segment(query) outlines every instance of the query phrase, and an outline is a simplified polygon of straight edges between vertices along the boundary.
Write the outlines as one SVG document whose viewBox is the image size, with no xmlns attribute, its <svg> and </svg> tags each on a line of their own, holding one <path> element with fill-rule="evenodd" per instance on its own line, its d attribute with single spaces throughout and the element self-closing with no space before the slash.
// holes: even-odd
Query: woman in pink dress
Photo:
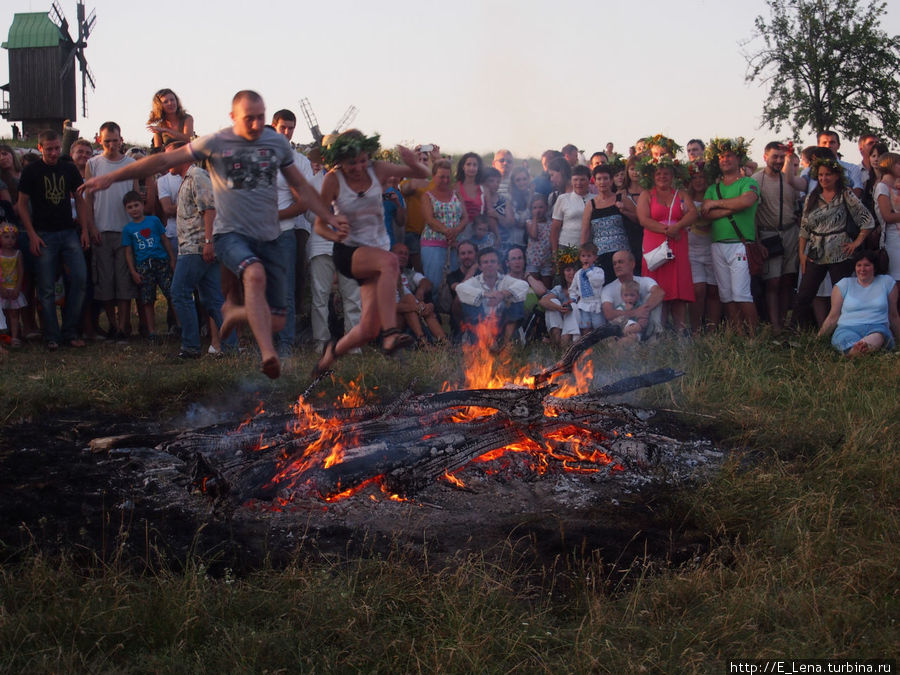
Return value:
<svg viewBox="0 0 900 675">
<path fill-rule="evenodd" d="M 695 299 L 690 265 L 687 229 L 699 218 L 691 197 L 674 186 L 675 173 L 685 168 L 669 157 L 664 156 L 658 159 L 648 159 L 643 162 L 641 170 L 642 183 L 647 188 L 638 198 L 637 213 L 640 224 L 644 229 L 643 248 L 644 255 L 667 240 L 675 257 L 653 271 L 649 271 L 645 260 L 642 269 L 642 276 L 653 278 L 665 292 L 662 320 L 664 326 L 670 314 L 674 330 L 680 334 L 686 331 L 687 304 Z"/>
</svg>

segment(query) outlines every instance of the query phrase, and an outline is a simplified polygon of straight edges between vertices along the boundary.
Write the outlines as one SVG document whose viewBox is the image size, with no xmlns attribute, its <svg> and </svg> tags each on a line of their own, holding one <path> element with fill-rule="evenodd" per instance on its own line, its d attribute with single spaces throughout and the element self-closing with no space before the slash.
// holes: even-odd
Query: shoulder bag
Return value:
<svg viewBox="0 0 900 675">
<path fill-rule="evenodd" d="M 759 243 L 747 240 L 737 225 L 732 215 L 728 214 L 728 219 L 740 240 L 744 244 L 749 270 L 751 276 L 758 276 L 762 274 L 765 261 L 768 257 L 768 252 L 765 246 Z M 718 199 L 723 199 L 720 188 L 720 184 L 716 183 L 716 188 Z"/>
<path fill-rule="evenodd" d="M 643 253 L 643 258 L 649 271 L 654 271 L 675 258 L 674 253 L 669 245 L 667 236 L 665 240 L 656 247 L 647 252 Z M 673 195 L 669 210 L 667 221 L 671 221 L 671 215 L 675 200 L 677 197 L 677 189 Z"/>
</svg>

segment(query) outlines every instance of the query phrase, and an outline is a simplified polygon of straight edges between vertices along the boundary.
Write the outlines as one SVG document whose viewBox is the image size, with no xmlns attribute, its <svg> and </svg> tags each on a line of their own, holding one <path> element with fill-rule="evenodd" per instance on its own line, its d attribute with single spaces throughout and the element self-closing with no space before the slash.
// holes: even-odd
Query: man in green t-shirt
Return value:
<svg viewBox="0 0 900 675">
<path fill-rule="evenodd" d="M 758 317 L 751 293 L 751 277 L 744 245 L 735 229 L 736 226 L 747 241 L 756 241 L 755 217 L 759 195 L 759 187 L 756 181 L 742 175 L 738 152 L 745 156 L 743 140 L 713 139 L 707 147 L 707 161 L 717 162 L 721 175 L 716 183 L 707 189 L 701 209 L 703 217 L 711 220 L 712 250 L 712 260 L 720 298 L 725 308 L 729 322 L 739 331 L 745 323 L 749 333 L 754 335 L 758 322 Z"/>
</svg>

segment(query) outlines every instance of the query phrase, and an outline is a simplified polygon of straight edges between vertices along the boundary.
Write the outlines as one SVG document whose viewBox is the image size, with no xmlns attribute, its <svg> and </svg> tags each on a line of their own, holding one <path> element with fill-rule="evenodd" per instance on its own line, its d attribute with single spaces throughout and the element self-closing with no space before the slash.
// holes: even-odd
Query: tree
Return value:
<svg viewBox="0 0 900 675">
<path fill-rule="evenodd" d="M 886 13 L 886 1 L 870 0 L 866 3 L 855 0 L 767 0 L 771 17 L 758 16 L 755 21 L 757 34 L 743 46 L 748 47 L 761 39 L 765 46 L 757 51 L 744 54 L 748 64 L 747 81 L 758 81 L 769 85 L 769 94 L 763 106 L 763 122 L 779 132 L 783 124 L 789 124 L 795 135 L 809 127 L 815 132 L 834 128 L 852 139 L 870 131 L 895 142 L 900 141 L 900 114 L 896 105 L 896 96 L 900 86 L 900 36 L 890 37 L 880 29 L 880 17 Z"/>
</svg>

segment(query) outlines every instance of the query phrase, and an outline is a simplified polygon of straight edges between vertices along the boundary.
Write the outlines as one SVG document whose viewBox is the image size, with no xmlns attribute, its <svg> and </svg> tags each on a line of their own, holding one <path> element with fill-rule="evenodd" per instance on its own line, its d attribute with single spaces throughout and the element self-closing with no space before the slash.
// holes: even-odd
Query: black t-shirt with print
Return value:
<svg viewBox="0 0 900 675">
<path fill-rule="evenodd" d="M 70 197 L 84 181 L 73 162 L 60 161 L 51 166 L 40 160 L 23 168 L 19 183 L 19 191 L 26 194 L 30 198 L 32 223 L 36 231 L 56 232 L 74 228 Z"/>
</svg>

